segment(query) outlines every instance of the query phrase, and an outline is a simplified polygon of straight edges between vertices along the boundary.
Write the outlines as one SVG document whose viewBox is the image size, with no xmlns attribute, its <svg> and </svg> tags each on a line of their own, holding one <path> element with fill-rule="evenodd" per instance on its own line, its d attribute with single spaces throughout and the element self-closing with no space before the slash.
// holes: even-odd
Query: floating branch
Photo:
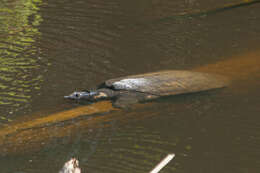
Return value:
<svg viewBox="0 0 260 173">
<path fill-rule="evenodd" d="M 175 156 L 175 154 L 169 154 L 157 165 L 156 165 L 154 169 L 149 172 L 151 173 L 157 173 L 171 161 Z"/>
</svg>

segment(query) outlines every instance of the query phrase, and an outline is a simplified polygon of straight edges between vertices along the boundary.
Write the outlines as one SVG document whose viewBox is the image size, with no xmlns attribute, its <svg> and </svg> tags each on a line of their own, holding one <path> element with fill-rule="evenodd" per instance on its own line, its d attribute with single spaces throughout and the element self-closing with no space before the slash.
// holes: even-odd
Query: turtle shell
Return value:
<svg viewBox="0 0 260 173">
<path fill-rule="evenodd" d="M 213 89 L 220 88 L 227 86 L 227 80 L 221 76 L 217 75 L 191 71 L 171 70 L 166 71 L 162 71 L 156 72 L 137 75 L 134 75 L 107 80 L 105 83 L 106 86 L 112 88 L 116 90 L 126 90 L 147 93 L 159 96 L 173 95 L 180 94 L 196 92 Z"/>
</svg>

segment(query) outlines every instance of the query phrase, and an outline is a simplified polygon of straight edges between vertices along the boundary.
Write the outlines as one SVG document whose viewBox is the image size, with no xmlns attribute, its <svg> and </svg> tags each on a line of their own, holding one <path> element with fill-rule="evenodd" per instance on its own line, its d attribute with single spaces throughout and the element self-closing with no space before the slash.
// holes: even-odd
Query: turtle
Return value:
<svg viewBox="0 0 260 173">
<path fill-rule="evenodd" d="M 229 81 L 224 77 L 219 75 L 199 72 L 184 70 L 166 70 L 162 71 L 155 72 L 116 78 L 107 80 L 94 90 L 76 91 L 69 95 L 64 97 L 67 99 L 78 100 L 97 101 L 107 99 L 111 99 L 113 102 L 113 106 L 121 108 L 131 104 L 143 101 L 154 99 L 165 96 L 182 94 L 198 92 L 220 88 L 226 87 Z"/>
</svg>

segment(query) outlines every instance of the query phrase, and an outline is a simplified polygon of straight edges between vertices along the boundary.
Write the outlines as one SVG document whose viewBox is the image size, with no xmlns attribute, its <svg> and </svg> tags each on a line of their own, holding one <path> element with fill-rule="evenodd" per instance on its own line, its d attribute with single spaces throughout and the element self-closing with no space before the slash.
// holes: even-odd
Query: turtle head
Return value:
<svg viewBox="0 0 260 173">
<path fill-rule="evenodd" d="M 64 96 L 64 98 L 74 100 L 87 100 L 92 101 L 106 98 L 109 96 L 104 92 L 103 92 L 96 90 L 98 91 L 84 91 L 78 92 L 76 91 L 71 94 L 67 96 Z"/>
<path fill-rule="evenodd" d="M 78 100 L 93 100 L 93 98 L 99 93 L 95 91 L 79 91 L 81 92 L 76 91 L 71 94 L 67 96 L 65 96 L 63 97 L 67 99 Z"/>
</svg>

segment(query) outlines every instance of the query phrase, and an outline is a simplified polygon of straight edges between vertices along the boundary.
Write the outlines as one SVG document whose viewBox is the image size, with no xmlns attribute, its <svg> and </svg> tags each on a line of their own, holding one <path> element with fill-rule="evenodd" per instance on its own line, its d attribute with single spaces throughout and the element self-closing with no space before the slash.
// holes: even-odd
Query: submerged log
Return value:
<svg viewBox="0 0 260 173">
<path fill-rule="evenodd" d="M 4 128 L 0 129 L 0 151 L 1 155 L 39 150 L 39 149 L 47 144 L 53 139 L 60 138 L 74 134 L 81 130 L 85 130 L 89 128 L 98 128 L 106 122 L 110 122 L 113 120 L 117 120 L 128 121 L 132 119 L 140 119 L 149 117 L 155 114 L 147 109 L 137 115 L 132 112 L 124 112 L 125 116 L 122 116 L 122 111 L 113 107 L 110 101 L 103 101 L 92 104 L 61 112 L 48 115 L 42 118 L 38 118 L 28 121 L 13 123 Z M 260 52 L 253 52 L 238 56 L 223 61 L 192 69 L 195 71 L 206 72 L 224 75 L 230 78 L 234 82 L 244 81 L 244 80 L 260 78 Z M 104 116 L 95 116 L 90 119 L 85 118 L 90 115 L 102 113 L 116 111 L 113 113 L 109 113 Z M 152 106 L 153 103 L 141 104 L 135 106 L 137 109 L 143 107 Z M 75 119 L 79 119 L 81 117 L 83 118 L 75 122 Z"/>
</svg>

